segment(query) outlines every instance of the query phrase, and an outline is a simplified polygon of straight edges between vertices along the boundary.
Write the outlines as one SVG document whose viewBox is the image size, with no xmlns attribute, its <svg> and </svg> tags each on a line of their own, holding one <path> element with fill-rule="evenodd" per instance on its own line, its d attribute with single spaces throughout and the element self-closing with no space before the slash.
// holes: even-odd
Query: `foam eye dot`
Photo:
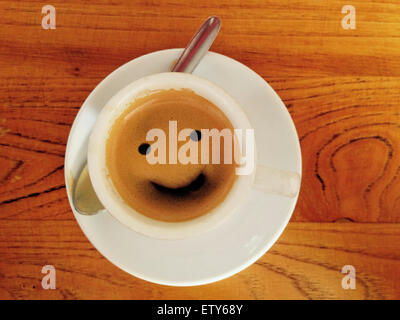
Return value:
<svg viewBox="0 0 400 320">
<path fill-rule="evenodd" d="M 145 155 L 149 153 L 151 149 L 151 146 L 150 145 L 146 143 L 142 143 L 138 148 L 139 153 L 143 155 Z"/>
<path fill-rule="evenodd" d="M 200 141 L 201 139 L 201 131 L 197 130 L 193 130 L 190 135 L 191 140 L 196 141 Z"/>
</svg>

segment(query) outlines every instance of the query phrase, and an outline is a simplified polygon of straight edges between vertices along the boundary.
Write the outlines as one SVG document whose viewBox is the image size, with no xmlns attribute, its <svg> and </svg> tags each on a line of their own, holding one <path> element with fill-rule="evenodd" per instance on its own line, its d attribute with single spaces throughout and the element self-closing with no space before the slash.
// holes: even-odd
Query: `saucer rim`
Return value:
<svg viewBox="0 0 400 320">
<path fill-rule="evenodd" d="M 264 246 L 260 246 L 252 257 L 228 271 L 220 273 L 215 276 L 193 281 L 168 281 L 153 276 L 149 277 L 142 273 L 136 270 L 132 271 L 130 267 L 125 265 L 123 261 L 114 261 L 102 252 L 95 243 L 97 241 L 91 236 L 89 236 L 85 226 L 78 218 L 80 216 L 73 207 L 72 203 L 71 192 L 68 190 L 69 178 L 67 170 L 64 170 L 64 174 L 68 199 L 72 211 L 79 226 L 86 237 L 99 253 L 114 265 L 131 275 L 149 282 L 164 285 L 181 287 L 203 285 L 208 284 L 225 279 L 247 268 L 255 262 L 267 252 L 278 239 L 286 227 L 291 217 L 296 206 L 300 190 L 295 197 L 291 199 L 290 205 L 283 223 L 275 230 L 273 235 L 266 241 Z M 109 74 L 97 84 L 82 104 L 80 109 L 77 114 L 71 127 L 67 142 L 65 156 L 64 167 L 67 168 L 67 163 L 69 151 L 71 145 L 70 141 L 73 133 L 76 129 L 85 108 L 85 104 L 100 90 L 102 90 L 102 86 L 129 64 L 134 63 L 138 64 L 149 56 L 154 55 L 161 55 L 167 52 L 174 52 L 178 53 L 183 51 L 183 48 L 174 48 L 151 52 L 133 59 L 125 63 Z M 214 55 L 220 58 L 227 59 L 232 63 L 239 64 L 255 76 L 263 81 L 264 85 L 269 87 L 284 109 L 293 134 L 297 141 L 296 147 L 298 173 L 302 178 L 302 160 L 300 144 L 297 132 L 292 119 L 283 102 L 275 91 L 261 76 L 244 64 L 234 59 L 219 53 L 209 51 L 206 55 Z M 124 228 L 128 227 L 120 224 Z M 104 214 L 104 211 L 98 214 Z"/>
</svg>

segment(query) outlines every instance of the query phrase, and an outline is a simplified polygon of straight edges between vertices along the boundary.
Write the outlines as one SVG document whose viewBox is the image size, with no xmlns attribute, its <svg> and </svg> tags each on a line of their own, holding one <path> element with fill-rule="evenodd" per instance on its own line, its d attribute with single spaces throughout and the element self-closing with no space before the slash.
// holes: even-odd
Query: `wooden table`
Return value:
<svg viewBox="0 0 400 320">
<path fill-rule="evenodd" d="M 0 6 L 1 19 L 0 43 L 0 299 L 86 299 L 90 298 L 123 299 L 266 299 L 270 298 L 301 299 L 391 299 L 400 297 L 400 2 L 359 0 L 343 1 L 297 0 L 147 1 L 69 1 L 65 2 L 49 1 L 56 9 L 56 30 L 44 30 L 41 26 L 43 1 L 1 1 Z M 95 86 L 114 69 L 133 58 L 157 50 L 184 46 L 204 19 L 211 14 L 221 16 L 223 26 L 212 50 L 229 56 L 249 66 L 269 82 L 282 98 L 294 120 L 300 137 L 303 156 L 303 182 L 298 204 L 288 227 L 275 245 L 255 264 L 229 279 L 199 287 L 179 288 L 156 285 L 138 279 L 120 270 L 100 255 L 84 236 L 73 216 L 66 196 L 63 167 L 65 147 L 71 124 L 82 103 Z M 42 290 L 42 265 L 55 265 L 57 274 L 57 290 Z M 356 8 L 356 30 L 343 30 L 341 8 L 350 3 Z M 344 275 L 340 271 L 345 264 L 356 268 L 356 290 L 344 290 L 341 285 Z"/>
</svg>

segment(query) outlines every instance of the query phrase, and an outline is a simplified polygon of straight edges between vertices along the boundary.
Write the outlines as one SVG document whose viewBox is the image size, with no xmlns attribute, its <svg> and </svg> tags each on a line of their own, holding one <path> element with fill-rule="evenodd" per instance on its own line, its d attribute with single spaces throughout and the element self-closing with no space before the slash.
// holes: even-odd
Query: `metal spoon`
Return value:
<svg viewBox="0 0 400 320">
<path fill-rule="evenodd" d="M 208 51 L 219 31 L 221 24 L 219 17 L 211 16 L 205 21 L 190 41 L 172 69 L 171 72 L 182 72 L 191 73 L 196 67 L 203 57 Z M 105 208 L 98 199 L 91 183 L 86 163 L 79 174 L 78 179 L 73 190 L 73 204 L 77 212 L 84 215 L 93 215 L 98 213 Z"/>
</svg>

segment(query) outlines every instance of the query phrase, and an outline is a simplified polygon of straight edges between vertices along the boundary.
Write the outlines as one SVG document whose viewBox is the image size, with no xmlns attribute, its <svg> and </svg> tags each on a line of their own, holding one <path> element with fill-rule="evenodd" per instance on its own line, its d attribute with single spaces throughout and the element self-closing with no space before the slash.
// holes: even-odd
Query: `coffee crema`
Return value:
<svg viewBox="0 0 400 320">
<path fill-rule="evenodd" d="M 211 160 L 209 164 L 201 163 L 200 156 L 203 151 L 211 154 L 212 143 L 207 144 L 210 150 L 201 150 L 201 129 L 215 129 L 219 130 L 228 129 L 233 133 L 233 126 L 224 113 L 211 102 L 188 89 L 171 89 L 153 92 L 144 97 L 138 98 L 116 119 L 110 131 L 106 146 L 106 164 L 110 178 L 116 190 L 124 201 L 136 211 L 152 219 L 170 222 L 178 222 L 193 219 L 208 213 L 218 206 L 226 197 L 230 191 L 236 179 L 235 169 L 237 167 L 234 160 L 230 165 L 223 162 L 214 165 Z M 189 143 L 198 144 L 198 164 L 183 164 L 178 161 L 176 164 L 151 164 L 147 161 L 146 156 L 155 141 L 146 141 L 146 136 L 149 131 L 156 128 L 163 130 L 166 134 L 166 156 L 169 160 L 169 149 L 170 139 L 168 135 L 170 121 L 176 121 L 178 133 L 183 129 L 190 128 L 192 132 L 185 141 L 177 141 L 178 150 L 182 145 Z M 222 160 L 224 155 L 224 143 L 220 142 L 219 150 Z"/>
</svg>

